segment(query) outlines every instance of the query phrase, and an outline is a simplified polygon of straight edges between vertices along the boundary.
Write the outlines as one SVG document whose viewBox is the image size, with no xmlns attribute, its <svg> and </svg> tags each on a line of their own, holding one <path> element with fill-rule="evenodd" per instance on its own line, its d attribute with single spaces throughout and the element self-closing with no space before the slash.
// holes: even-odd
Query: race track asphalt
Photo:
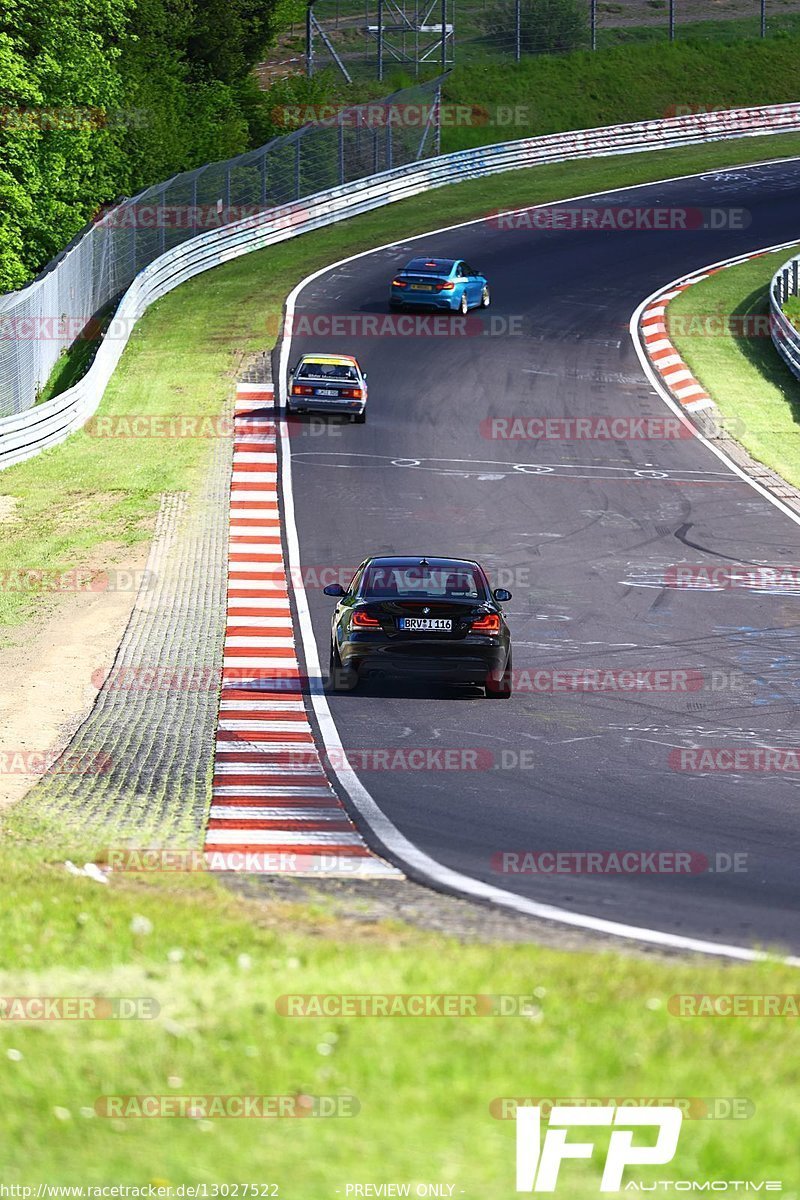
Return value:
<svg viewBox="0 0 800 1200">
<path fill-rule="evenodd" d="M 333 716 L 347 751 L 458 749 L 477 769 L 443 769 L 435 756 L 423 771 L 356 758 L 362 780 L 380 807 L 407 837 L 440 863 L 514 893 L 608 919 L 741 945 L 800 950 L 800 778 L 784 771 L 683 770 L 673 754 L 681 748 L 798 747 L 798 594 L 762 591 L 745 584 L 714 590 L 667 587 L 673 565 L 800 564 L 800 529 L 694 438 L 504 440 L 488 436 L 487 418 L 520 415 L 665 418 L 670 413 L 643 373 L 627 328 L 633 309 L 657 287 L 717 260 L 800 236 L 800 162 L 784 162 L 609 193 L 582 204 L 690 209 L 689 225 L 697 225 L 696 209 L 738 210 L 724 227 L 622 230 L 504 228 L 494 219 L 379 250 L 327 272 L 300 291 L 295 319 L 312 318 L 316 329 L 293 335 L 290 362 L 309 349 L 355 353 L 369 375 L 369 413 L 365 426 L 315 420 L 291 431 L 292 477 L 301 559 L 321 662 L 327 664 L 331 600 L 320 590 L 373 553 L 465 555 L 481 560 L 495 583 L 514 592 L 506 608 L 521 685 L 510 701 L 488 701 L 476 690 L 386 681 L 367 681 L 354 693 L 329 697 Z M 489 277 L 494 302 L 488 312 L 471 314 L 461 333 L 365 335 L 363 325 L 347 336 L 330 329 L 328 319 L 387 315 L 387 285 L 397 266 L 419 253 L 464 257 Z M 624 851 L 693 853 L 691 873 L 522 873 L 497 870 L 503 851 Z M 683 690 L 680 676 L 661 676 L 661 690 L 569 691 L 547 689 L 547 672 L 583 670 L 692 671 L 692 690 Z"/>
</svg>

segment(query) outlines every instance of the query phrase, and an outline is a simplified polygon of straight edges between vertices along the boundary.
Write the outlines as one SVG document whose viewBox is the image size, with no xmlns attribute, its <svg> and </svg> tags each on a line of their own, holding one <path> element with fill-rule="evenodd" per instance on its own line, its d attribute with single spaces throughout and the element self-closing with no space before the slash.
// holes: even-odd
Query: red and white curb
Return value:
<svg viewBox="0 0 800 1200">
<path fill-rule="evenodd" d="M 648 359 L 674 398 L 688 414 L 715 408 L 713 400 L 684 361 L 669 337 L 666 320 L 666 314 L 669 303 L 688 288 L 728 268 L 765 255 L 772 250 L 759 250 L 707 268 L 703 271 L 683 278 L 669 285 L 652 297 L 640 317 L 640 334 Z"/>
<path fill-rule="evenodd" d="M 243 383 L 238 386 L 235 406 L 226 631 L 211 807 L 205 842 L 206 857 L 216 870 L 238 870 L 256 873 L 402 878 L 402 874 L 369 849 L 330 785 L 322 764 L 305 707 L 289 602 L 288 580 L 281 544 L 274 395 L 272 386 Z"/>
</svg>

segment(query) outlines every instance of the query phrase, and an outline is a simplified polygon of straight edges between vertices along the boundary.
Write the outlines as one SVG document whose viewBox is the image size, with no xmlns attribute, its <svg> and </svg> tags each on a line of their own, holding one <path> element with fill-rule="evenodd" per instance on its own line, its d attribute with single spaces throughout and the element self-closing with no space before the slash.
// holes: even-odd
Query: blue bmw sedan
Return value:
<svg viewBox="0 0 800 1200">
<path fill-rule="evenodd" d="M 418 307 L 431 307 L 466 313 L 471 307 L 488 307 L 490 303 L 490 293 L 487 279 L 477 270 L 463 260 L 421 257 L 412 259 L 392 280 L 389 303 L 391 308 Z"/>
</svg>

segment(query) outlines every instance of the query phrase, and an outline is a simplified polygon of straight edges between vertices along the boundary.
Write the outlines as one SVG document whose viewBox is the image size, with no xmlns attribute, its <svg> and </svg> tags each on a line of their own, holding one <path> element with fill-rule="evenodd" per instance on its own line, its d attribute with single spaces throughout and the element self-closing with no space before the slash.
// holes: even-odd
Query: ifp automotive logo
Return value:
<svg viewBox="0 0 800 1200">
<path fill-rule="evenodd" d="M 680 1108 L 672 1106 L 638 1109 L 624 1107 L 552 1106 L 549 1116 L 549 1126 L 542 1141 L 542 1108 L 518 1107 L 516 1115 L 516 1192 L 555 1192 L 562 1161 L 566 1159 L 591 1159 L 595 1150 L 591 1141 L 571 1142 L 567 1140 L 569 1129 L 574 1126 L 622 1126 L 611 1133 L 599 1191 L 614 1192 L 621 1190 L 625 1166 L 658 1165 L 669 1163 L 676 1153 L 683 1115 Z M 656 1142 L 646 1145 L 634 1145 L 634 1129 L 645 1126 L 658 1127 Z"/>
</svg>

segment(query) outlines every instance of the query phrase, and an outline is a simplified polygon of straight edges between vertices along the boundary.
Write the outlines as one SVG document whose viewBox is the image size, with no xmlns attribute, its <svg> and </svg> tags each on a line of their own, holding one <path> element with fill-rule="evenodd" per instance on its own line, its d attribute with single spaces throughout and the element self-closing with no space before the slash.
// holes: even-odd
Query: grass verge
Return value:
<svg viewBox="0 0 800 1200">
<path fill-rule="evenodd" d="M 745 162 L 800 154 L 800 135 L 782 135 L 592 161 L 556 164 L 458 184 L 390 206 L 245 257 L 192 280 L 153 306 L 138 324 L 102 403 L 103 415 L 211 416 L 219 412 L 245 355 L 274 343 L 286 292 L 305 275 L 332 261 L 397 237 L 479 217 L 483 213 Z M 2 473 L 1 492 L 18 500 L 13 520 L 4 524 L 0 555 L 0 580 L 27 568 L 55 574 L 81 567 L 102 547 L 127 546 L 148 537 L 161 493 L 192 490 L 201 476 L 209 444 L 203 438 L 98 438 L 83 430 L 72 436 L 67 443 Z M 18 626 L 48 602 L 48 592 L 6 588 L 0 589 L 0 626 Z"/>
<path fill-rule="evenodd" d="M 451 1185 L 455 1196 L 513 1198 L 514 1192 L 514 1122 L 490 1116 L 489 1103 L 496 1097 L 742 1097 L 755 1108 L 748 1120 L 686 1120 L 677 1156 L 670 1166 L 633 1170 L 628 1176 L 651 1184 L 657 1179 L 783 1179 L 786 1192 L 796 1195 L 794 1023 L 787 1019 L 681 1018 L 670 1013 L 669 998 L 676 993 L 793 992 L 796 973 L 774 965 L 724 967 L 604 954 L 566 953 L 523 945 L 465 945 L 393 923 L 364 924 L 330 917 L 318 907 L 238 900 L 204 876 L 118 877 L 108 888 L 39 864 L 30 851 L 0 854 L 4 882 L 2 995 L 140 997 L 156 1000 L 161 1012 L 153 1020 L 63 1021 L 0 1025 L 5 1181 L 32 1183 L 276 1183 L 283 1200 L 336 1200 L 351 1183 L 430 1182 Z M 357 1097 L 358 1116 L 307 1120 L 125 1118 L 96 1115 L 102 1096 L 307 1095 Z M 316 993 L 485 994 L 530 997 L 528 1015 L 412 1018 L 284 1017 L 275 1010 L 278 996 Z M 560 1191 L 571 1199 L 597 1193 L 598 1163 L 565 1165 Z"/>
<path fill-rule="evenodd" d="M 768 287 L 775 270 L 794 253 L 790 247 L 783 255 L 770 255 L 730 267 L 691 287 L 671 302 L 666 312 L 670 335 L 679 352 L 717 404 L 730 431 L 754 458 L 771 468 L 795 486 L 800 488 L 800 386 L 776 352 L 768 331 Z"/>
<path fill-rule="evenodd" d="M 798 99 L 795 64 L 800 53 L 800 36 L 721 42 L 686 41 L 627 44 L 593 52 L 532 56 L 518 64 L 473 64 L 456 68 L 445 82 L 445 100 L 487 111 L 488 124 L 444 125 L 442 137 L 443 150 L 449 151 L 515 138 L 630 121 L 660 118 L 680 112 L 784 102 Z"/>
</svg>

